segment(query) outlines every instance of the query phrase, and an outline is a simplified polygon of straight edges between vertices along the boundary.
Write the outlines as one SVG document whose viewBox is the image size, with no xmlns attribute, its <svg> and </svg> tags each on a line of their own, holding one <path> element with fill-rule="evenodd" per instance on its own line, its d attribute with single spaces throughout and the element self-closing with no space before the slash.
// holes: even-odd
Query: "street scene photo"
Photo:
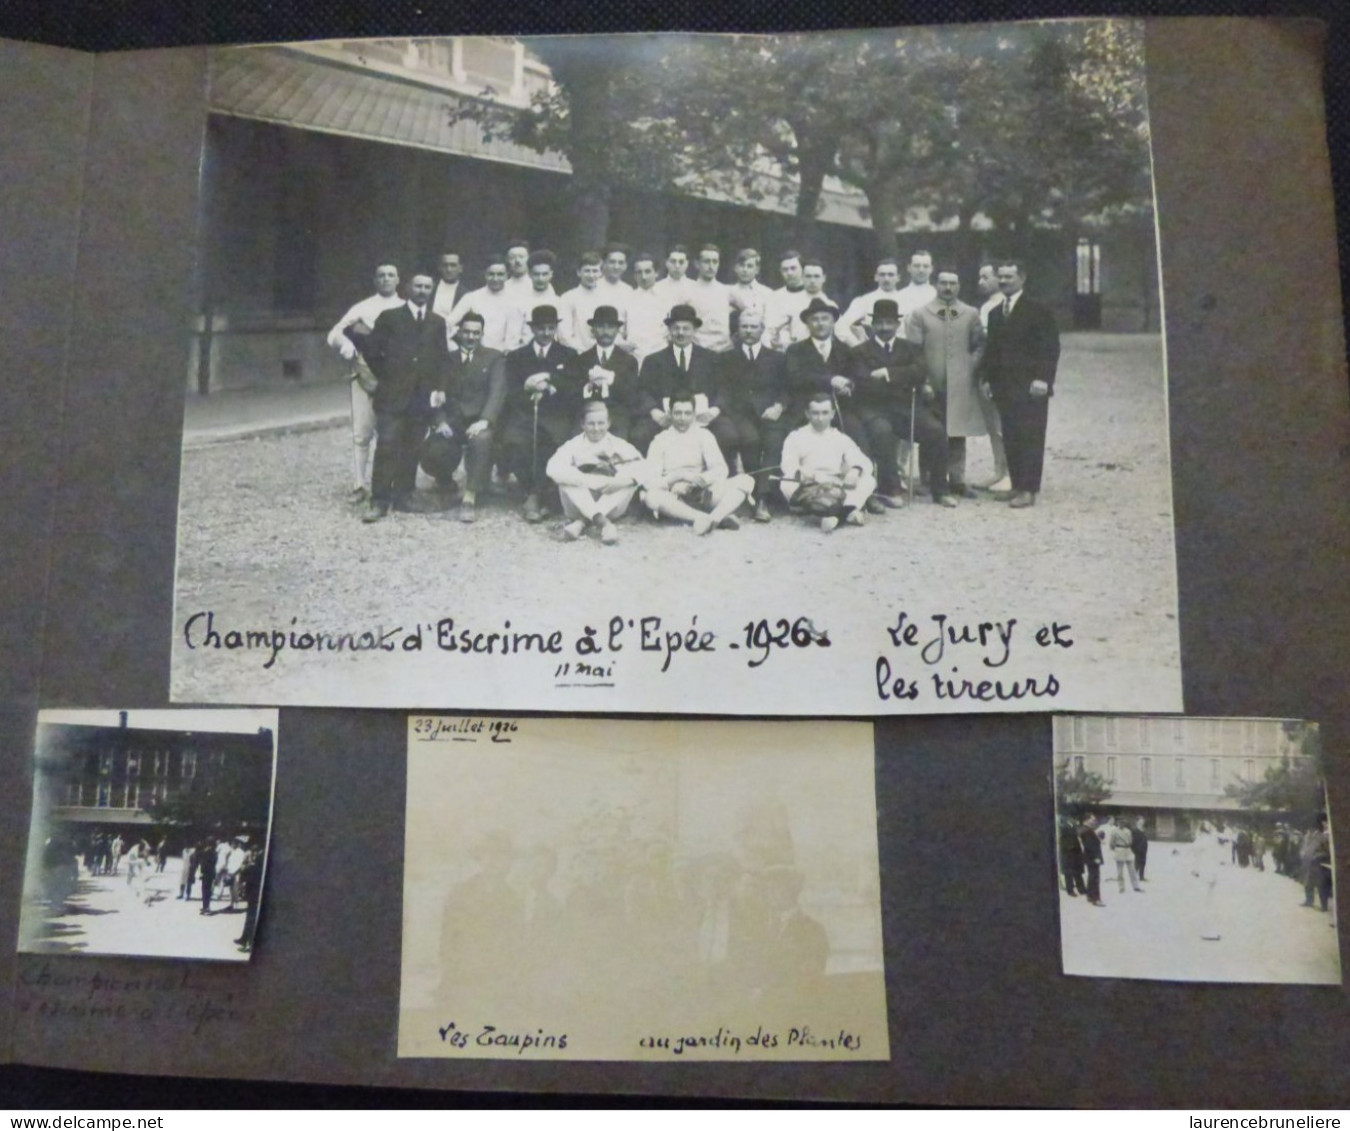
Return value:
<svg viewBox="0 0 1350 1131">
<path fill-rule="evenodd" d="M 246 962 L 252 953 L 260 909 L 270 822 L 275 756 L 276 710 L 223 710 L 49 711 L 40 713 L 35 746 L 34 792 L 19 937 L 21 953 L 146 956 Z"/>
<path fill-rule="evenodd" d="M 1291 720 L 1059 715 L 1055 720 L 1055 777 L 1062 955 L 1065 974 L 1178 981 L 1341 984 L 1334 881 L 1334 854 L 1323 774 L 1323 753 L 1317 724 Z"/>
<path fill-rule="evenodd" d="M 1099 20 L 785 35 L 356 40 L 214 50 L 211 57 L 198 314 L 192 327 L 181 471 L 171 695 L 179 702 L 752 714 L 1180 709 L 1180 665 L 1161 301 L 1141 24 Z"/>
<path fill-rule="evenodd" d="M 679 1061 L 700 1060 L 886 1060 L 889 1056 L 882 946 L 872 733 L 868 723 L 639 721 L 521 718 L 411 717 L 409 731 L 399 1055 L 406 1057 Z"/>
</svg>

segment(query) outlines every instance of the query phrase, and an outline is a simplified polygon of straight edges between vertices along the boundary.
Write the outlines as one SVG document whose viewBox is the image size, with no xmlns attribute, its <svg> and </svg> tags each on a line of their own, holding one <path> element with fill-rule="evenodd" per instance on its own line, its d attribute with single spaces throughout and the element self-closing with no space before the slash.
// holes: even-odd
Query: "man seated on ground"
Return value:
<svg viewBox="0 0 1350 1131">
<path fill-rule="evenodd" d="M 833 403 L 829 393 L 817 393 L 810 398 L 807 408 L 808 424 L 790 433 L 784 442 L 781 490 L 793 512 L 820 516 L 820 529 L 827 532 L 834 530 L 841 522 L 858 526 L 864 525 L 863 507 L 877 488 L 871 462 L 852 439 L 832 425 Z"/>
<path fill-rule="evenodd" d="M 599 531 L 601 541 L 606 544 L 617 543 L 618 535 L 613 520 L 624 515 L 635 493 L 645 480 L 646 466 L 639 451 L 625 440 L 609 434 L 609 413 L 604 403 L 596 401 L 585 406 L 582 433 L 563 444 L 549 460 L 546 468 L 549 478 L 558 485 L 561 504 L 567 522 L 562 531 L 564 540 L 574 541 L 582 537 L 588 526 Z"/>
<path fill-rule="evenodd" d="M 730 477 L 727 464 L 715 440 L 706 428 L 696 426 L 694 398 L 676 396 L 670 403 L 671 425 L 653 438 L 647 459 L 646 503 L 656 515 L 691 523 L 695 534 L 706 535 L 715 527 L 734 530 L 740 527 L 733 513 L 745 503 L 754 488 L 754 480 L 747 474 Z"/>
</svg>

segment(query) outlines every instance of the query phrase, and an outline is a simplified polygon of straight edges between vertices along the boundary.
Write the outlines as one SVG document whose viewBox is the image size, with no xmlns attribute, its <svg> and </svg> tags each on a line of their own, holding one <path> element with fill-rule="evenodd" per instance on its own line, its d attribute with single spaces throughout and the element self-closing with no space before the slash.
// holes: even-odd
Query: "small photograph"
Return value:
<svg viewBox="0 0 1350 1131">
<path fill-rule="evenodd" d="M 1318 724 L 1295 720 L 1111 716 L 1060 716 L 1055 719 L 1054 752 L 1062 957 L 1065 974 L 1174 981 L 1341 984 L 1334 882 L 1334 857 Z"/>
<path fill-rule="evenodd" d="M 410 719 L 399 1056 L 609 1060 L 888 1060 L 871 727 L 860 723 L 745 723 L 418 718 Z"/>
<path fill-rule="evenodd" d="M 246 962 L 251 956 L 261 900 L 271 819 L 277 724 L 276 710 L 213 710 L 41 711 L 36 732 L 33 800 L 18 948 L 22 953 L 116 955 Z"/>
</svg>

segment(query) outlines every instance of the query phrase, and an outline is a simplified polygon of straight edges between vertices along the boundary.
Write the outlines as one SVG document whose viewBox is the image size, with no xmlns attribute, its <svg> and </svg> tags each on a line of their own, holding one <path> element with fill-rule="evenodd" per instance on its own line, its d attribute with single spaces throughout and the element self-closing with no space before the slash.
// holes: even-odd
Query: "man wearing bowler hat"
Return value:
<svg viewBox="0 0 1350 1131">
<path fill-rule="evenodd" d="M 624 314 L 615 306 L 601 303 L 586 322 L 594 342 L 591 347 L 579 353 L 569 365 L 569 384 L 576 389 L 576 414 L 568 425 L 567 436 L 574 436 L 579 426 L 581 407 L 595 401 L 602 401 L 609 411 L 610 434 L 627 439 L 637 410 L 637 402 L 640 396 L 638 361 L 617 344 L 624 322 Z"/>
<path fill-rule="evenodd" d="M 546 500 L 553 496 L 544 467 L 556 449 L 574 434 L 582 405 L 580 386 L 570 377 L 576 352 L 556 341 L 559 317 L 556 305 L 543 303 L 532 308 L 528 319 L 533 341 L 506 355 L 506 399 L 502 414 L 500 461 L 504 470 L 514 474 L 527 491 L 523 514 L 527 522 L 539 522 L 546 514 Z"/>
<path fill-rule="evenodd" d="M 879 494 L 866 505 L 870 513 L 901 505 L 901 487 L 897 464 L 898 442 L 910 439 L 911 428 L 926 466 L 941 468 L 932 492 L 936 502 L 947 498 L 946 473 L 947 444 L 945 434 L 926 397 L 923 348 L 899 336 L 902 315 L 896 299 L 877 299 L 870 309 L 871 338 L 853 349 L 852 384 L 847 396 L 839 398 L 843 417 L 842 429 L 858 442 L 877 465 Z"/>
<path fill-rule="evenodd" d="M 841 393 L 846 396 L 854 363 L 851 348 L 836 337 L 834 331 L 839 312 L 837 305 L 822 296 L 815 298 L 800 312 L 799 318 L 809 330 L 809 337 L 789 346 L 785 352 L 782 389 L 785 400 L 785 416 L 794 428 L 805 421 L 807 401 L 816 393 L 825 392 L 837 407 Z"/>
<path fill-rule="evenodd" d="M 642 451 L 647 450 L 657 433 L 671 425 L 670 406 L 671 398 L 678 394 L 693 399 L 697 424 L 708 426 L 720 415 L 714 405 L 716 385 L 716 353 L 695 343 L 695 338 L 703 323 L 693 305 L 681 303 L 674 306 L 665 320 L 671 338 L 668 346 L 646 357 L 642 363 L 639 380 L 640 394 L 629 440 Z"/>
</svg>

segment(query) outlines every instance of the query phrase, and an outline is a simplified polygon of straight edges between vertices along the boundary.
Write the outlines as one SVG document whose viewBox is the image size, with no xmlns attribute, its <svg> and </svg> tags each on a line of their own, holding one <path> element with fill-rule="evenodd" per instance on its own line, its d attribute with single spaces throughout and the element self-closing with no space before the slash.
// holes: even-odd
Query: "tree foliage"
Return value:
<svg viewBox="0 0 1350 1131">
<path fill-rule="evenodd" d="M 156 824 L 192 830 L 237 829 L 247 826 L 266 829 L 271 795 L 271 751 L 270 732 L 261 732 L 269 736 L 266 741 L 258 740 L 251 749 L 242 741 L 230 745 L 218 758 L 207 752 L 200 753 L 197 771 L 187 783 L 164 799 L 144 806 L 144 810 Z"/>
<path fill-rule="evenodd" d="M 751 202 L 773 195 L 806 227 L 814 222 L 826 182 L 833 177 L 863 192 L 881 249 L 894 250 L 895 232 L 912 208 L 924 209 L 934 224 L 955 218 L 967 231 L 977 214 L 1015 236 L 1033 227 L 1097 224 L 1148 214 L 1151 207 L 1142 35 L 1137 23 L 1107 20 L 1020 25 L 777 35 L 527 39 L 526 44 L 552 71 L 553 85 L 523 114 L 485 99 L 452 112 L 523 146 L 565 154 L 573 169 L 573 195 L 591 242 L 603 239 L 611 193 L 616 184 L 667 191 L 696 188 Z"/>
<path fill-rule="evenodd" d="M 1113 792 L 1104 776 L 1075 764 L 1071 770 L 1072 760 L 1067 758 L 1056 769 L 1055 786 L 1058 810 L 1062 813 L 1076 815 L 1109 799 Z"/>
<path fill-rule="evenodd" d="M 1226 787 L 1226 793 L 1235 798 L 1243 810 L 1295 814 L 1302 820 L 1310 820 L 1312 816 L 1325 808 L 1325 793 L 1320 736 L 1317 726 L 1296 722 L 1285 722 L 1284 726 L 1287 737 L 1297 746 L 1298 753 L 1294 758 L 1284 757 L 1279 764 L 1268 767 L 1260 781 L 1232 783 Z"/>
</svg>

